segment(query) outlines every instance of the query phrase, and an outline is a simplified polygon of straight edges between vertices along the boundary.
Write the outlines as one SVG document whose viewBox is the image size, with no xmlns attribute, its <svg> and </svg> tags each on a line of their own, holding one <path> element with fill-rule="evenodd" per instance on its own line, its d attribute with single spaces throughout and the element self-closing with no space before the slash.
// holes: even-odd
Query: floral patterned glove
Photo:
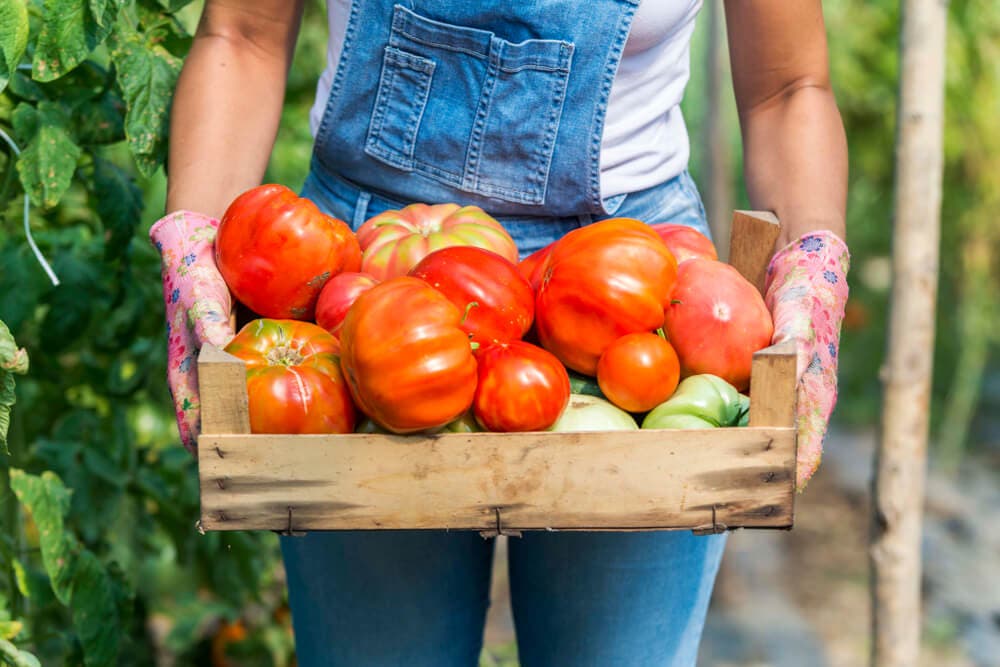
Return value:
<svg viewBox="0 0 1000 667">
<path fill-rule="evenodd" d="M 848 295 L 846 276 L 850 261 L 849 252 L 843 240 L 828 230 L 804 235 L 776 253 L 769 264 L 766 278 L 765 301 L 773 317 L 775 329 L 773 343 L 795 340 L 797 350 L 798 397 L 797 402 L 798 452 L 797 459 L 797 488 L 801 491 L 819 465 L 827 426 L 837 398 L 837 359 L 841 325 Z"/>
<path fill-rule="evenodd" d="M 188 211 L 179 211 L 167 215 L 152 226 L 149 236 L 162 257 L 162 278 L 166 311 L 168 343 L 167 380 L 175 406 L 177 423 L 182 443 L 189 451 L 194 452 L 200 430 L 200 410 L 197 375 L 197 355 L 204 342 L 223 348 L 234 336 L 233 300 L 214 260 L 214 241 L 219 221 L 213 218 Z"/>
</svg>

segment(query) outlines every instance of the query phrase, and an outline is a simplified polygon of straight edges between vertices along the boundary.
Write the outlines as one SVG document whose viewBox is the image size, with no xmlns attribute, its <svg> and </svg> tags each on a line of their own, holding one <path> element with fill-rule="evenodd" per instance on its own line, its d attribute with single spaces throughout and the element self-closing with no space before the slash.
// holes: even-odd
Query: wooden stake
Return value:
<svg viewBox="0 0 1000 667">
<path fill-rule="evenodd" d="M 921 563 L 920 549 L 933 352 L 942 182 L 944 67 L 948 3 L 937 0 L 904 0 L 902 8 L 901 60 L 893 234 L 893 277 L 887 360 L 883 375 L 884 388 L 883 421 L 876 457 L 871 544 L 873 626 L 872 661 L 873 667 L 911 667 L 918 664 L 921 625 L 920 600 Z"/>
</svg>

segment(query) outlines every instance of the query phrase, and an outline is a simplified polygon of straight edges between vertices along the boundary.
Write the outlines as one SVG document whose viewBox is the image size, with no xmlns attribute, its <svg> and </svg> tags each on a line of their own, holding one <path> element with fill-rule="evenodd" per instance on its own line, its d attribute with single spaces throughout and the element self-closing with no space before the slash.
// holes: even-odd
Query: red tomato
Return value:
<svg viewBox="0 0 1000 667">
<path fill-rule="evenodd" d="M 694 228 L 684 225 L 661 223 L 650 226 L 657 232 L 674 255 L 678 264 L 694 257 L 700 257 L 714 260 L 718 259 L 716 248 L 709 238 Z"/>
<path fill-rule="evenodd" d="M 408 433 L 440 427 L 456 419 L 471 406 L 476 386 L 476 363 L 467 334 L 459 327 L 463 313 L 442 294 L 417 277 L 401 276 L 383 282 L 360 295 L 348 312 L 341 330 L 341 364 L 355 402 L 361 410 L 380 426 L 395 433 Z"/>
<path fill-rule="evenodd" d="M 519 339 L 530 329 L 534 314 L 534 296 L 529 284 L 519 273 L 516 265 L 493 252 L 472 246 L 453 246 L 429 253 L 411 270 L 410 275 L 422 279 L 443 294 L 465 314 L 461 327 L 475 343 L 484 344 L 496 341 L 503 342 Z"/>
<path fill-rule="evenodd" d="M 539 347 L 523 341 L 490 344 L 481 349 L 478 356 L 478 382 L 473 407 L 476 419 L 487 430 L 504 432 L 545 430 L 557 421 L 568 403 L 570 395 L 570 382 L 566 369 L 554 355 Z"/>
<path fill-rule="evenodd" d="M 293 320 L 258 319 L 246 324 L 224 350 L 245 361 L 247 366 L 247 383 L 251 429 L 252 433 L 351 433 L 355 426 L 355 409 L 340 369 L 337 354 L 338 343 L 330 334 L 315 324 Z"/>
<path fill-rule="evenodd" d="M 321 291 L 316 306 L 316 323 L 339 339 L 340 328 L 348 310 L 360 294 L 376 285 L 379 281 L 369 274 L 358 272 L 344 272 L 335 276 L 328 281 Z"/>
<path fill-rule="evenodd" d="M 613 341 L 628 333 L 654 330 L 662 326 L 664 312 L 676 277 L 677 267 L 675 259 L 655 231 L 640 221 L 626 218 L 614 218 L 573 230 L 556 242 L 547 261 L 544 276 L 536 294 L 536 329 L 541 346 L 553 352 L 567 367 L 587 375 L 595 376 L 599 357 Z"/>
<path fill-rule="evenodd" d="M 360 247 L 352 231 L 344 222 L 323 213 L 310 200 L 299 197 L 285 186 L 270 184 L 254 188 L 242 194 L 232 202 L 221 219 L 215 243 L 216 258 L 221 274 L 236 298 L 256 313 L 265 317 L 313 320 L 316 301 L 323 286 L 331 277 L 343 271 L 358 271 L 361 259 Z"/>
<path fill-rule="evenodd" d="M 461 206 L 452 203 L 433 205 L 416 203 L 399 210 L 386 211 L 366 221 L 356 232 L 363 253 L 362 270 L 381 280 L 406 274 L 425 256 L 431 252 L 448 246 L 463 245 L 477 246 L 495 252 L 515 264 L 518 260 L 518 252 L 514 241 L 499 223 L 477 206 Z"/>
<path fill-rule="evenodd" d="M 519 262 L 518 267 L 520 273 L 531 285 L 532 289 L 537 291 L 538 287 L 544 276 L 548 258 L 555 243 L 550 244 L 536 251 Z"/>
<path fill-rule="evenodd" d="M 679 358 L 670 343 L 656 333 L 638 332 L 623 336 L 607 347 L 601 356 L 597 368 L 597 378 L 601 391 L 612 403 L 629 412 L 647 412 L 671 396 L 677 387 L 680 377 Z"/>
<path fill-rule="evenodd" d="M 665 316 L 665 330 L 678 355 L 684 376 L 705 373 L 717 375 L 742 391 L 748 389 L 753 353 L 771 344 L 774 323 L 759 291 L 733 267 L 719 261 L 697 258 L 682 263 L 678 270 L 677 283 Z"/>
</svg>

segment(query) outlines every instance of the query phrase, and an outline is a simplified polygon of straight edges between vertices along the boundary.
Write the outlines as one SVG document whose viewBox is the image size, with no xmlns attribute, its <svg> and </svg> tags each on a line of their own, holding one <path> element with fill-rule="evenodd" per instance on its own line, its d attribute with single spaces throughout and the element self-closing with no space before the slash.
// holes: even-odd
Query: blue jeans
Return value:
<svg viewBox="0 0 1000 667">
<path fill-rule="evenodd" d="M 355 531 L 318 533 L 281 539 L 300 667 L 474 667 L 478 661 L 489 597 L 494 542 L 475 533 L 433 531 Z M 529 532 L 508 542 L 511 595 L 521 667 L 693 667 L 710 597 L 725 544 L 725 535 L 697 536 L 687 532 Z M 605 201 L 609 215 L 690 225 L 708 234 L 705 215 L 696 187 L 686 172 L 657 187 Z M 326 211 L 357 226 L 367 218 L 404 204 L 314 171 L 302 192 Z M 562 218 L 500 217 L 524 256 L 598 217 L 585 215 Z"/>
</svg>

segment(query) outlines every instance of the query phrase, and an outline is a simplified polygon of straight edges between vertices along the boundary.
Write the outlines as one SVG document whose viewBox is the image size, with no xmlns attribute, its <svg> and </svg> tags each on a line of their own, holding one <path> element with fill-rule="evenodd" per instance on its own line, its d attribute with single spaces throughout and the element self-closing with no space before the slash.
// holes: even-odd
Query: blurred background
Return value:
<svg viewBox="0 0 1000 667">
<path fill-rule="evenodd" d="M 32 359 L 29 374 L 16 377 L 16 400 L 5 452 L 0 444 L 0 642 L 32 652 L 43 665 L 72 664 L 281 666 L 295 664 L 276 536 L 265 533 L 198 534 L 197 466 L 178 443 L 166 385 L 163 313 L 158 256 L 147 240 L 148 228 L 164 211 L 163 127 L 167 97 L 201 4 L 167 0 L 106 3 L 29 1 L 31 31 L 20 67 L 0 57 L 0 126 L 26 153 L 19 171 L 5 143 L 0 153 L 0 317 Z M 885 355 L 890 266 L 899 16 L 897 1 L 826 0 L 825 7 L 834 84 L 850 144 L 849 242 L 854 260 L 840 359 L 841 392 L 822 468 L 797 501 L 795 530 L 732 533 L 707 625 L 700 663 L 710 667 L 854 667 L 868 663 L 870 636 L 868 541 L 872 460 L 881 407 L 880 366 Z M 952 0 L 949 12 L 942 237 L 924 549 L 922 666 L 1000 666 L 1000 297 L 1000 15 L 993 0 Z M 741 176 L 740 145 L 719 8 L 710 0 L 700 16 L 692 53 L 692 79 L 684 105 L 692 140 L 692 168 L 723 252 L 731 210 L 747 207 Z M 321 3 L 309 0 L 268 180 L 298 189 L 306 175 L 311 149 L 307 115 L 325 59 L 326 23 Z M 517 665 L 503 567 L 498 567 L 482 665 Z M 77 6 L 91 18 L 73 64 L 69 33 L 45 36 L 54 14 Z M 24 189 L 31 196 L 30 227 L 62 282 L 54 288 L 30 251 L 22 226 Z M 50 79 L 37 73 L 40 52 L 61 56 L 67 73 Z M 13 40 L 8 26 L 0 26 L 0 39 Z"/>
</svg>

